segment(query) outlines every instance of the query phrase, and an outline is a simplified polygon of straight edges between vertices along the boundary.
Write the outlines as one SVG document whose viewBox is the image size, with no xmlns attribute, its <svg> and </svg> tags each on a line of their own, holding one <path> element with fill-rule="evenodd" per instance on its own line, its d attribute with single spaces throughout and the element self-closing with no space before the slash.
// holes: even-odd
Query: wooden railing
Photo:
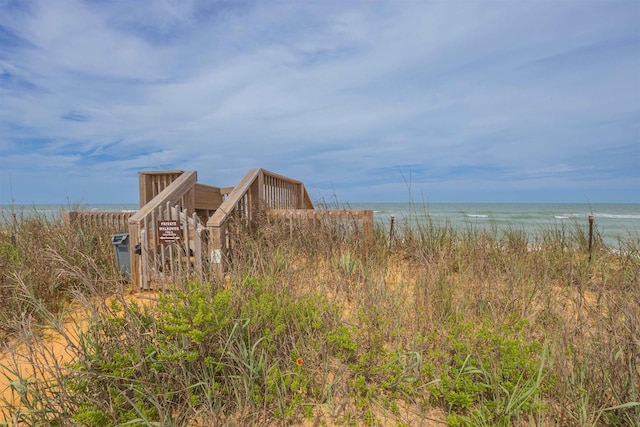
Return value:
<svg viewBox="0 0 640 427">
<path fill-rule="evenodd" d="M 115 233 L 124 233 L 128 231 L 129 226 L 128 221 L 135 212 L 110 212 L 88 211 L 65 211 L 63 214 L 63 218 L 66 223 L 79 228 L 94 227 L 102 227 L 107 228 Z"/>
<path fill-rule="evenodd" d="M 207 222 L 210 240 L 210 259 L 219 272 L 225 269 L 222 265 L 226 260 L 229 243 L 227 236 L 227 222 L 231 218 L 244 225 L 249 225 L 261 216 L 268 209 L 313 209 L 313 205 L 303 183 L 262 169 L 251 169 L 235 187 L 226 195 L 222 204 L 214 214 Z M 223 194 L 226 189 L 222 189 Z"/>
<path fill-rule="evenodd" d="M 293 210 L 285 209 L 267 210 L 267 216 L 272 221 L 279 222 L 287 226 L 292 238 L 295 229 L 307 225 L 316 226 L 314 225 L 332 226 L 339 231 L 341 235 L 345 236 L 355 232 L 361 234 L 363 245 L 368 246 L 373 240 L 373 210 L 321 209 L 316 210 L 298 209 Z"/>
<path fill-rule="evenodd" d="M 197 172 L 184 172 L 146 204 L 129 219 L 129 228 L 131 251 L 132 286 L 134 290 L 145 290 L 154 287 L 161 287 L 170 277 L 178 267 L 188 273 L 191 268 L 195 273 L 200 274 L 202 269 L 202 233 L 205 229 L 200 223 L 195 211 L 196 205 L 195 201 L 197 176 Z M 159 220 L 177 220 L 181 226 L 180 236 L 175 243 L 166 245 L 161 243 L 157 225 Z"/>
</svg>

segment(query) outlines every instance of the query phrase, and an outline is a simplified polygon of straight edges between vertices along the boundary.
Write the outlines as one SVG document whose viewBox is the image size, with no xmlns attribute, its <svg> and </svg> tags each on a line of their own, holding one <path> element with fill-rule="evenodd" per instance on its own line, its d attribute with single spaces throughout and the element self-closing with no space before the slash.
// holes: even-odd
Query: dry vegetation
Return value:
<svg viewBox="0 0 640 427">
<path fill-rule="evenodd" d="M 129 294 L 115 272 L 109 229 L 71 229 L 56 218 L 8 211 L 0 227 L 0 326 L 5 347 L 0 374 L 7 378 L 0 409 L 8 425 L 448 425 L 626 425 L 640 425 L 640 241 L 628 241 L 615 253 L 596 238 L 591 260 L 587 252 L 586 233 L 577 225 L 570 230 L 544 229 L 534 238 L 517 229 L 484 231 L 470 226 L 462 230 L 427 223 L 400 224 L 393 236 L 378 226 L 373 245 L 365 248 L 359 233 L 339 226 L 300 229 L 293 233 L 272 224 L 233 233 L 232 267 L 227 281 L 212 277 L 208 284 L 177 277 L 175 289 L 142 300 Z M 54 343 L 64 348 L 64 357 L 56 353 Z M 69 316 L 70 308 L 84 316 Z"/>
</svg>

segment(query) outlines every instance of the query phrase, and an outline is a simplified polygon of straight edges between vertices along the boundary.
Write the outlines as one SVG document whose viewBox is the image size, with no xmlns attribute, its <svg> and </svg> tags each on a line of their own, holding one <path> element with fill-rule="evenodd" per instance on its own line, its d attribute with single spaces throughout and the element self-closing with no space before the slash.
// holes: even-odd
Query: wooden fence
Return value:
<svg viewBox="0 0 640 427">
<path fill-rule="evenodd" d="M 110 229 L 115 233 L 125 233 L 129 231 L 129 226 L 128 221 L 135 212 L 110 212 L 88 211 L 66 211 L 62 213 L 65 223 L 81 228 L 92 227 L 102 227 Z"/>
<path fill-rule="evenodd" d="M 320 209 L 316 210 L 300 209 L 274 209 L 267 211 L 267 215 L 270 221 L 278 222 L 289 228 L 291 238 L 296 230 L 308 225 L 314 226 L 318 225 L 334 227 L 341 237 L 354 233 L 361 233 L 363 244 L 368 247 L 373 241 L 373 210 L 330 210 Z"/>
</svg>

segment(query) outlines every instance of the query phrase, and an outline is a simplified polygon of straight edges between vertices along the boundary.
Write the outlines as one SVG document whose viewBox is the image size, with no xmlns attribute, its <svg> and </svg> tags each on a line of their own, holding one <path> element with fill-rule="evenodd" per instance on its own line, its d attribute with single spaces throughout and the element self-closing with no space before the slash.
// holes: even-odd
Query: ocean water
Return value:
<svg viewBox="0 0 640 427">
<path fill-rule="evenodd" d="M 600 234 L 608 245 L 618 247 L 621 240 L 625 242 L 640 242 L 640 204 L 567 204 L 523 203 L 437 203 L 423 204 L 391 203 L 352 203 L 338 208 L 369 209 L 374 211 L 374 220 L 385 227 L 389 225 L 391 214 L 395 217 L 396 224 L 406 223 L 413 225 L 429 221 L 438 226 L 450 225 L 455 228 L 480 227 L 503 229 L 522 229 L 532 236 L 551 228 L 571 230 L 576 226 L 581 227 L 588 231 L 588 215 L 594 215 L 595 231 Z M 134 211 L 139 208 L 138 204 L 123 204 L 67 205 L 37 205 L 15 206 L 13 209 L 25 213 L 37 211 L 41 214 L 54 215 L 59 214 L 61 210 Z M 0 205 L 0 222 L 8 220 L 11 207 Z"/>
<path fill-rule="evenodd" d="M 600 234 L 608 245 L 618 247 L 621 241 L 640 241 L 640 204 L 550 204 L 528 203 L 468 203 L 394 204 L 372 204 L 360 203 L 348 205 L 354 209 L 370 209 L 374 211 L 374 220 L 389 225 L 391 215 L 394 215 L 396 223 L 406 222 L 410 225 L 431 221 L 434 225 L 441 226 L 449 225 L 457 229 L 468 227 L 495 228 L 499 230 L 522 229 L 529 235 L 534 236 L 550 229 L 559 229 L 572 230 L 576 227 L 584 227 L 585 232 L 588 232 L 590 214 L 594 216 L 594 230 Z"/>
</svg>

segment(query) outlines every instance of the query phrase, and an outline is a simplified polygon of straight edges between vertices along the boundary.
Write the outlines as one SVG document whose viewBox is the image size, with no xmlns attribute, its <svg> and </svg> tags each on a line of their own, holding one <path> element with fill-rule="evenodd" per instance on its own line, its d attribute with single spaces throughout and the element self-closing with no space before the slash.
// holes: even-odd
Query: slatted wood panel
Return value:
<svg viewBox="0 0 640 427">
<path fill-rule="evenodd" d="M 267 209 L 313 209 L 313 206 L 302 182 L 288 178 L 261 169 L 263 177 L 263 191 L 262 191 Z"/>
<path fill-rule="evenodd" d="M 330 225 L 336 226 L 342 234 L 353 233 L 361 233 L 363 241 L 367 246 L 373 242 L 373 210 L 327 210 L 321 209 L 317 210 L 301 209 L 275 209 L 267 211 L 267 217 L 273 221 L 279 222 L 289 227 L 290 233 L 292 238 L 295 229 L 303 225 L 316 224 L 325 226 Z"/>
<path fill-rule="evenodd" d="M 217 187 L 205 185 L 198 183 L 195 186 L 195 198 L 196 200 L 195 209 L 208 210 L 214 211 L 222 204 L 223 200 L 221 189 Z"/>
<path fill-rule="evenodd" d="M 176 170 L 174 171 L 139 172 L 140 205 L 141 208 L 148 203 L 176 180 L 185 171 Z"/>
<path fill-rule="evenodd" d="M 83 228 L 91 226 L 108 228 L 115 233 L 124 233 L 128 232 L 128 221 L 135 212 L 105 212 L 83 211 L 68 211 L 63 213 L 63 217 L 66 223 L 75 226 Z"/>
</svg>

